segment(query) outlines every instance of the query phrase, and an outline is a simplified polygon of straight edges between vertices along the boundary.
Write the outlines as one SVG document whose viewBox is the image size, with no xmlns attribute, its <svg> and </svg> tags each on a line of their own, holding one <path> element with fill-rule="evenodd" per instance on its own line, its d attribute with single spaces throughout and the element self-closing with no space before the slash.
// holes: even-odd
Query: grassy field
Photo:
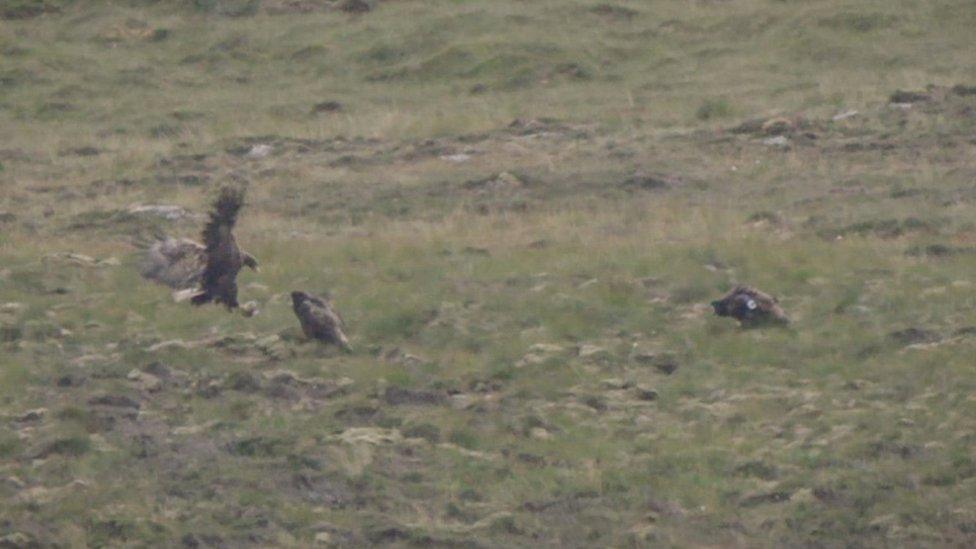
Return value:
<svg viewBox="0 0 976 549">
<path fill-rule="evenodd" d="M 0 547 L 183 546 L 752 547 L 974 546 L 976 537 L 976 58 L 971 48 L 976 12 L 969 1 L 384 0 L 353 14 L 356 2 L 316 0 L 0 1 Z M 138 275 L 145 245 L 161 235 L 197 237 L 217 188 L 227 182 L 248 185 L 248 203 L 237 228 L 238 241 L 261 261 L 261 272 L 241 272 L 241 301 L 257 300 L 261 313 L 250 319 L 215 307 L 193 308 Z M 787 328 L 745 330 L 712 314 L 708 303 L 739 282 L 776 294 L 793 321 Z M 351 355 L 305 341 L 290 308 L 290 290 L 329 293 L 350 327 Z M 137 211 L 135 205 L 184 207 L 175 220 Z"/>
</svg>

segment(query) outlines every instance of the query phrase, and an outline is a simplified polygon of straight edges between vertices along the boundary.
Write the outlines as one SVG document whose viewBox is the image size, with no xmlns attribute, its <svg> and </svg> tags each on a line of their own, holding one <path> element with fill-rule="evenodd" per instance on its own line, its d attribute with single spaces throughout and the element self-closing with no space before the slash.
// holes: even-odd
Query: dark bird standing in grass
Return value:
<svg viewBox="0 0 976 549">
<path fill-rule="evenodd" d="M 291 295 L 293 303 L 293 309 L 300 322 L 304 333 L 306 337 L 337 345 L 348 352 L 352 350 L 344 331 L 344 321 L 332 308 L 328 301 L 301 291 L 293 291 Z"/>
<path fill-rule="evenodd" d="M 231 187 L 223 187 L 215 203 L 208 222 L 203 232 L 206 262 L 200 281 L 201 290 L 191 299 L 194 306 L 210 302 L 221 303 L 231 309 L 238 308 L 236 276 L 244 265 L 257 269 L 257 263 L 254 257 L 241 251 L 237 244 L 232 232 L 240 209 L 243 205 L 244 193 L 242 189 Z"/>
<path fill-rule="evenodd" d="M 764 325 L 776 324 L 783 325 L 788 324 L 789 320 L 776 298 L 749 286 L 741 285 L 736 287 L 720 299 L 711 303 L 716 315 L 732 317 L 739 321 L 743 327 L 756 327 Z"/>
</svg>

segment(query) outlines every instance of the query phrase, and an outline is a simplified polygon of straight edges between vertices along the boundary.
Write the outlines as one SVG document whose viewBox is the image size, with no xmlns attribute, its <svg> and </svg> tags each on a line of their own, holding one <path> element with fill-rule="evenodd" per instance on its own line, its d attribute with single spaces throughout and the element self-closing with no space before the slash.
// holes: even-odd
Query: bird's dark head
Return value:
<svg viewBox="0 0 976 549">
<path fill-rule="evenodd" d="M 711 306 L 712 306 L 715 314 L 719 316 L 729 316 L 728 304 L 728 300 L 724 299 L 722 300 L 716 300 L 711 302 Z"/>
<path fill-rule="evenodd" d="M 304 292 L 300 291 L 292 291 L 291 294 L 292 300 L 294 305 L 298 305 L 308 299 L 308 295 Z"/>
<path fill-rule="evenodd" d="M 244 252 L 243 254 L 242 261 L 243 265 L 248 267 L 257 272 L 259 270 L 258 263 L 255 257 L 248 253 Z"/>
</svg>

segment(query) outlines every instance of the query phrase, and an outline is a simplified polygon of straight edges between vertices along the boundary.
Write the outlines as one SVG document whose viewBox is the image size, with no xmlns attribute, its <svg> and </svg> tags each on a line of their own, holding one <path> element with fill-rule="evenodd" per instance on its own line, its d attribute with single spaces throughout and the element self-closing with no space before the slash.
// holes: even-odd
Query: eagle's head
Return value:
<svg viewBox="0 0 976 549">
<path fill-rule="evenodd" d="M 254 256 L 246 252 L 242 252 L 242 264 L 257 272 L 259 271 L 258 262 Z"/>
<path fill-rule="evenodd" d="M 309 298 L 308 294 L 304 292 L 300 291 L 294 291 L 290 293 L 294 306 L 298 306 Z"/>
</svg>

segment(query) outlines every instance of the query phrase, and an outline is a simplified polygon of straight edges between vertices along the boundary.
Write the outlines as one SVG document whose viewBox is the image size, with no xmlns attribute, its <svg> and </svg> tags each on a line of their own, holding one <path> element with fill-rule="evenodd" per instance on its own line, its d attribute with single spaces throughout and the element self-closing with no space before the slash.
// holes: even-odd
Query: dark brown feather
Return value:
<svg viewBox="0 0 976 549">
<path fill-rule="evenodd" d="M 244 264 L 244 255 L 238 246 L 232 232 L 240 209 L 243 205 L 244 193 L 242 189 L 231 187 L 224 187 L 216 200 L 208 222 L 202 234 L 205 248 L 206 262 L 201 278 L 201 292 L 193 298 L 192 303 L 198 305 L 213 301 L 234 309 L 238 306 L 236 276 Z"/>
<path fill-rule="evenodd" d="M 743 327 L 754 327 L 769 324 L 788 324 L 789 320 L 785 312 L 778 303 L 777 299 L 753 287 L 741 285 L 734 288 L 719 300 L 711 303 L 716 315 L 732 317 L 739 321 Z"/>
<path fill-rule="evenodd" d="M 352 350 L 344 331 L 345 326 L 343 320 L 332 308 L 328 301 L 301 291 L 293 291 L 291 295 L 293 303 L 293 309 L 300 322 L 303 332 L 308 338 L 334 344 L 348 351 Z"/>
</svg>

